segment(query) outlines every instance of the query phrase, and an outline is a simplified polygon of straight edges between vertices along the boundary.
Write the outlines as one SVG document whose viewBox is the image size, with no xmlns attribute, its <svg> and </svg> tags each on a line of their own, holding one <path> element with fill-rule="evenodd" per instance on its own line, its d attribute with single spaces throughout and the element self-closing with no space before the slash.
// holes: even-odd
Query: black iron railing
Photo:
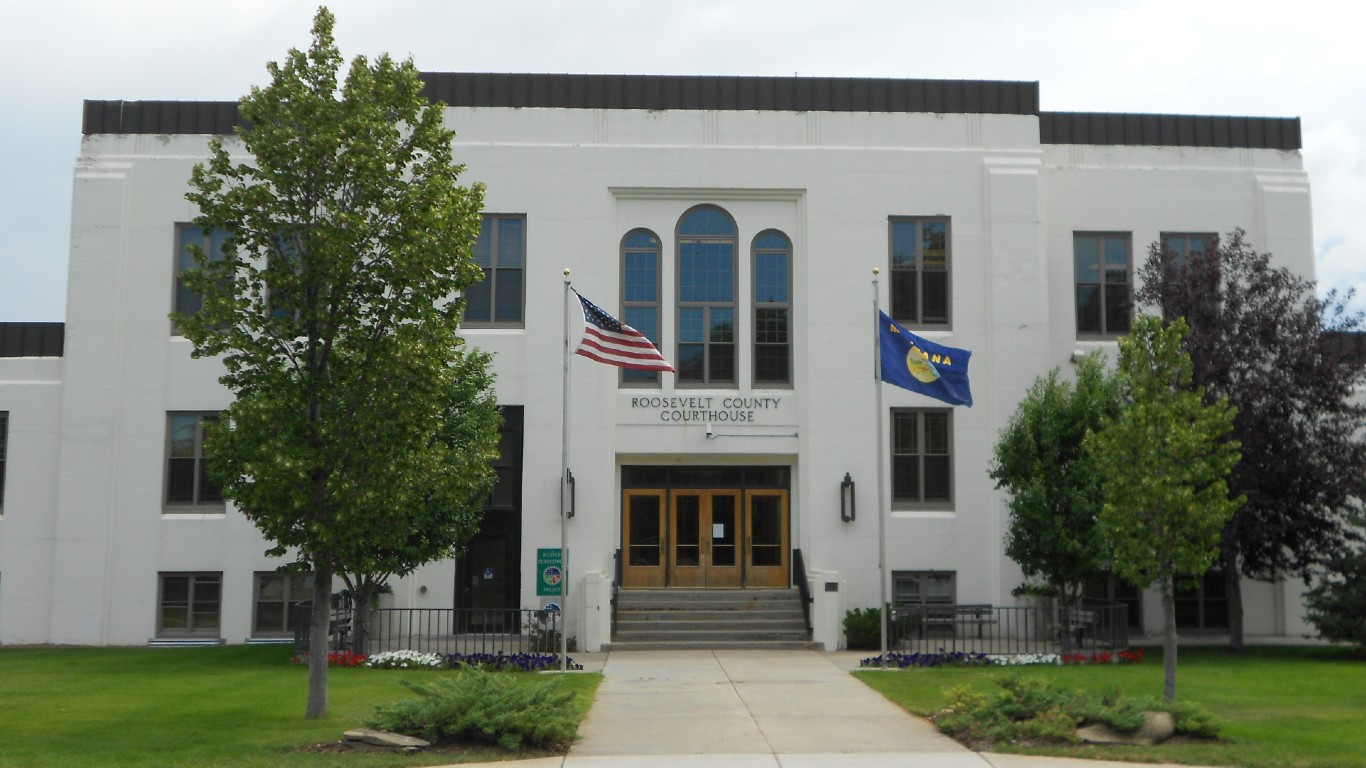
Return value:
<svg viewBox="0 0 1366 768">
<path fill-rule="evenodd" d="M 614 551 L 614 577 L 611 588 L 610 611 L 610 630 L 609 637 L 615 638 L 616 634 L 618 610 L 618 600 L 622 579 L 622 550 L 618 549 Z"/>
<path fill-rule="evenodd" d="M 900 653 L 981 653 L 991 655 L 1066 654 L 1092 654 L 1102 651 L 1121 651 L 1129 648 L 1127 608 L 1120 604 L 1083 603 L 1079 605 L 1042 604 L 1037 606 L 1005 607 L 986 605 L 931 605 L 902 607 L 892 612 L 888 625 L 888 649 Z"/>
<path fill-rule="evenodd" d="M 444 654 L 471 654 L 559 653 L 560 616 L 546 611 L 526 609 L 425 609 L 392 608 L 369 610 L 364 643 L 357 641 L 358 632 L 355 613 L 349 610 L 333 610 L 329 647 L 333 650 L 349 650 L 369 654 L 387 651 L 406 650 Z M 308 651 L 310 630 L 307 613 L 295 612 L 295 652 Z"/>
<path fill-rule="evenodd" d="M 813 628 L 811 616 L 812 597 L 804 564 L 804 558 L 800 549 L 793 549 L 793 579 L 798 589 L 808 638 L 813 637 Z"/>
</svg>

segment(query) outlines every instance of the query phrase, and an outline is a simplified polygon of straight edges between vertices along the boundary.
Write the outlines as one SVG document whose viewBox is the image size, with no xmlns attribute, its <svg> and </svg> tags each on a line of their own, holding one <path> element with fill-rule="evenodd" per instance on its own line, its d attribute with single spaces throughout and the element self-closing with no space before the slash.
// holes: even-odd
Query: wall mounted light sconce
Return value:
<svg viewBox="0 0 1366 768">
<path fill-rule="evenodd" d="M 840 485 L 840 510 L 842 522 L 852 522 L 855 518 L 855 483 L 852 479 L 850 473 L 846 472 L 845 476 Z"/>
<path fill-rule="evenodd" d="M 570 469 L 566 468 L 566 473 L 562 493 L 562 508 L 566 517 L 571 518 L 575 517 L 575 479 Z"/>
</svg>

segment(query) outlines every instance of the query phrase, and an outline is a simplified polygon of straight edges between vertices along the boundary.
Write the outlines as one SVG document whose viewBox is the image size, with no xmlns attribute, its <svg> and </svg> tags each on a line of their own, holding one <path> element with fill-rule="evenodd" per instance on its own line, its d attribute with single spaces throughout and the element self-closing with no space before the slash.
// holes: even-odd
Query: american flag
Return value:
<svg viewBox="0 0 1366 768">
<path fill-rule="evenodd" d="M 575 353 L 605 364 L 631 369 L 675 372 L 674 368 L 664 358 L 655 346 L 640 332 L 621 322 L 581 295 L 575 289 L 575 293 L 582 305 L 585 321 L 584 334 L 578 345 Z"/>
</svg>

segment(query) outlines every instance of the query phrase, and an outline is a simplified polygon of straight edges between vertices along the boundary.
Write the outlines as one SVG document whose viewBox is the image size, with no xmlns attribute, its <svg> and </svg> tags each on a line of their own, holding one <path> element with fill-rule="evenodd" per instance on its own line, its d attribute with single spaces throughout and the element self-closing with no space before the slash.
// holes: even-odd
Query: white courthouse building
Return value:
<svg viewBox="0 0 1366 768">
<path fill-rule="evenodd" d="M 840 645 L 843 612 L 878 604 L 878 465 L 884 466 L 890 595 L 900 605 L 937 602 L 1011 605 L 1023 575 L 1003 553 L 1008 499 L 986 475 L 994 442 L 1033 379 L 1097 347 L 1111 352 L 1129 325 L 1135 268 L 1155 241 L 1191 249 L 1239 226 L 1281 264 L 1313 277 L 1312 220 L 1298 119 L 1040 112 L 1037 82 L 429 73 L 428 96 L 443 101 L 467 181 L 488 185 L 479 254 L 487 279 L 471 291 L 464 331 L 470 343 L 494 354 L 498 397 L 507 415 L 498 483 L 481 532 L 464 554 L 394 582 L 396 607 L 537 607 L 537 549 L 559 547 L 563 268 L 583 295 L 654 339 L 678 373 L 632 373 L 577 357 L 570 360 L 569 465 L 575 479 L 575 515 L 569 522 L 570 632 L 587 651 L 611 644 L 610 595 L 627 591 L 794 589 L 799 578 L 812 588 L 811 639 L 829 649 Z M 196 360 L 167 315 L 197 300 L 177 282 L 190 244 L 206 242 L 185 195 L 192 166 L 207 159 L 208 138 L 233 133 L 235 103 L 87 101 L 75 170 L 66 323 L 0 325 L 0 643 L 136 645 L 158 639 L 203 638 L 233 643 L 288 636 L 288 604 L 308 598 L 300 577 L 282 577 L 255 527 L 222 500 L 205 474 L 198 424 L 230 403 L 216 360 Z M 873 381 L 873 267 L 880 305 L 908 328 L 938 343 L 970 350 L 974 407 L 956 407 Z M 1244 585 L 1248 636 L 1305 635 L 1298 583 Z M 1218 632 L 1228 627 L 1220 576 L 1180 599 L 1182 632 Z M 1156 597 L 1118 589 L 1140 634 L 1161 629 Z M 841 508 L 846 475 L 856 490 L 853 510 Z"/>
</svg>

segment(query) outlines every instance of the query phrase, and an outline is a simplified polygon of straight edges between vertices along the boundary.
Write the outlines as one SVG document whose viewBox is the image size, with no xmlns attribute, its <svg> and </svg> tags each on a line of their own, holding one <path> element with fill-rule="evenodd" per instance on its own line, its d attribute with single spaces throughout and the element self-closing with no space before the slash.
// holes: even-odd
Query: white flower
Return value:
<svg viewBox="0 0 1366 768">
<path fill-rule="evenodd" d="M 367 659 L 365 666 L 372 668 L 403 669 L 426 667 L 439 668 L 444 666 L 444 660 L 439 655 L 432 653 L 422 653 L 411 650 L 400 650 L 398 651 L 388 651 L 372 655 Z"/>
<path fill-rule="evenodd" d="M 995 655 L 989 655 L 988 659 L 995 665 L 1011 666 L 1018 665 L 1056 665 L 1060 663 L 1060 658 L 1058 654 L 1044 654 Z"/>
</svg>

